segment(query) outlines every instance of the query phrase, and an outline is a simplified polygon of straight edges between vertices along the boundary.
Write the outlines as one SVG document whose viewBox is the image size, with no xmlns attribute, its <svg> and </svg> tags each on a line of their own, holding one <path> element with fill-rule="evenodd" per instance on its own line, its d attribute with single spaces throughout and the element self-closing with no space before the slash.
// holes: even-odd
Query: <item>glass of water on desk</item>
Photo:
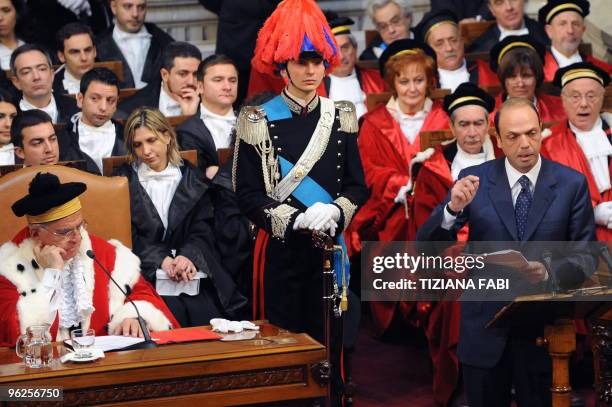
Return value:
<svg viewBox="0 0 612 407">
<path fill-rule="evenodd" d="M 92 329 L 82 330 L 84 329 L 76 329 L 71 332 L 71 338 L 73 350 L 75 351 L 76 355 L 75 357 L 80 359 L 91 358 L 93 355 L 91 349 L 95 342 L 95 331 Z"/>
</svg>

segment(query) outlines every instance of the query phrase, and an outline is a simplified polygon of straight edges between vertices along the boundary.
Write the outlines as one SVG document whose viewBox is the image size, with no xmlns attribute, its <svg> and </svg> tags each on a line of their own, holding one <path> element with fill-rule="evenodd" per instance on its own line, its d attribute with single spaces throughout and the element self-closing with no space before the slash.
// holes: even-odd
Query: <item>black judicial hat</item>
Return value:
<svg viewBox="0 0 612 407">
<path fill-rule="evenodd" d="M 522 35 L 518 36 L 509 36 L 505 38 L 500 42 L 496 43 L 490 52 L 490 59 L 489 63 L 492 70 L 496 72 L 504 56 L 511 50 L 517 48 L 528 48 L 533 50 L 540 58 L 542 64 L 544 64 L 546 49 L 545 45 L 535 40 L 529 35 Z"/>
<path fill-rule="evenodd" d="M 450 116 L 452 112 L 460 107 L 468 105 L 478 105 L 483 107 L 490 113 L 494 110 L 495 104 L 494 98 L 476 85 L 469 82 L 466 82 L 459 85 L 453 93 L 445 96 L 443 106 L 446 113 Z"/>
<path fill-rule="evenodd" d="M 453 11 L 446 9 L 442 9 L 440 10 L 426 12 L 419 24 L 415 28 L 415 32 L 419 40 L 426 43 L 431 30 L 445 23 L 450 23 L 458 26 L 459 20 L 455 13 Z"/>
<path fill-rule="evenodd" d="M 579 14 L 583 17 L 586 17 L 590 12 L 590 5 L 588 1 L 584 0 L 550 0 L 538 11 L 538 20 L 541 25 L 550 24 L 553 18 L 560 13 L 567 11 L 573 11 Z"/>
<path fill-rule="evenodd" d="M 379 68 L 382 76 L 384 77 L 385 66 L 390 59 L 397 56 L 405 54 L 415 54 L 420 52 L 432 58 L 436 62 L 436 55 L 434 50 L 426 44 L 412 39 L 401 39 L 389 44 L 382 54 L 379 59 Z"/>
<path fill-rule="evenodd" d="M 324 12 L 324 13 L 333 34 L 336 35 L 340 35 L 351 34 L 351 26 L 354 25 L 354 21 L 351 18 L 339 16 L 335 11 L 328 10 Z"/>
<path fill-rule="evenodd" d="M 553 84 L 561 89 L 567 84 L 576 79 L 587 78 L 592 79 L 600 83 L 603 87 L 607 87 L 610 82 L 610 75 L 606 71 L 595 65 L 589 62 L 577 62 L 579 63 L 574 63 L 563 68 L 558 69 L 553 80 Z"/>
</svg>

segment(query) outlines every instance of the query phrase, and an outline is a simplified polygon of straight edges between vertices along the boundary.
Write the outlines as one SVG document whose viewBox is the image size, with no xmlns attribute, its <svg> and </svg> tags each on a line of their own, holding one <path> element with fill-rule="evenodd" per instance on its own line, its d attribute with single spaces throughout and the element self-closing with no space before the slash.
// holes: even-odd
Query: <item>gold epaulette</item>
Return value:
<svg viewBox="0 0 612 407">
<path fill-rule="evenodd" d="M 237 137 L 248 144 L 256 146 L 264 143 L 269 139 L 265 110 L 260 106 L 246 106 L 241 109 L 238 117 L 236 127 Z"/>
<path fill-rule="evenodd" d="M 338 109 L 339 113 L 340 127 L 340 131 L 351 133 L 358 133 L 358 122 L 356 114 L 356 110 L 354 104 L 349 101 L 336 101 L 335 104 L 336 109 Z"/>
</svg>

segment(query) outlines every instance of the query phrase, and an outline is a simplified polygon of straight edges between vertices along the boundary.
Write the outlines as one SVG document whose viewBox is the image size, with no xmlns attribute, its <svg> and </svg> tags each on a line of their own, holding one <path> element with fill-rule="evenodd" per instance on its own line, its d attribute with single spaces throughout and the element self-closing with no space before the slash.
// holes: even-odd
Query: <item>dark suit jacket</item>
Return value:
<svg viewBox="0 0 612 407">
<path fill-rule="evenodd" d="M 417 241 L 455 241 L 458 230 L 465 224 L 469 224 L 469 243 L 476 242 L 489 252 L 499 250 L 499 242 L 512 242 L 518 240 L 512 197 L 504 165 L 504 157 L 477 166 L 466 168 L 459 175 L 459 179 L 469 175 L 477 175 L 480 180 L 480 186 L 474 199 L 459 216 L 451 230 L 441 228 L 444 208 L 450 199 L 450 192 L 446 200 L 434 210 L 430 217 L 417 233 Z M 595 240 L 595 227 L 592 207 L 585 176 L 569 168 L 542 158 L 542 165 L 535 187 L 532 204 L 528 217 L 525 239 L 533 242 L 558 241 L 587 242 Z M 458 355 L 461 362 L 473 366 L 488 368 L 493 367 L 502 356 L 510 332 L 509 328 L 484 328 L 504 304 L 499 302 L 463 302 L 461 304 L 461 322 Z M 552 270 L 561 287 L 568 288 L 578 284 L 594 271 L 596 261 L 589 250 L 585 248 L 564 254 L 563 259 L 554 258 Z M 515 248 L 522 251 L 528 260 L 541 261 L 541 252 L 533 245 L 527 245 L 517 242 Z M 528 333 L 534 337 L 542 333 L 539 325 Z"/>
<path fill-rule="evenodd" d="M 161 91 L 161 80 L 157 79 L 146 86 L 127 99 L 121 102 L 118 106 L 118 108 L 114 118 L 121 119 L 125 119 L 136 109 L 143 106 L 159 108 L 159 99 Z"/>
<path fill-rule="evenodd" d="M 166 256 L 171 256 L 171 250 L 175 248 L 177 256 L 182 255 L 191 260 L 198 269 L 207 273 L 216 289 L 216 293 L 226 313 L 233 313 L 246 303 L 246 299 L 238 292 L 234 280 L 220 260 L 220 256 L 215 247 L 214 222 L 214 210 L 208 185 L 200 171 L 187 162 L 181 166 L 182 177 L 171 203 L 168 216 L 168 227 L 166 231 L 153 203 L 140 183 L 137 175 L 131 165 L 125 164 L 119 168 L 117 174 L 128 178 L 131 204 L 133 252 L 141 258 L 141 272 L 148 281 L 154 283 L 156 279 L 155 274 Z"/>
<path fill-rule="evenodd" d="M 70 123 L 59 138 L 63 141 L 60 142 L 60 160 L 65 161 L 81 160 L 85 162 L 86 171 L 97 175 L 101 175 L 99 168 L 93 159 L 79 148 L 79 133 L 78 128 L 75 124 Z M 123 138 L 123 126 L 117 123 L 114 123 L 116 136 L 114 145 L 111 156 L 122 156 L 127 154 Z"/>
<path fill-rule="evenodd" d="M 144 23 L 148 31 L 152 36 L 150 48 L 147 54 L 144 68 L 141 79 L 148 84 L 155 82 L 159 79 L 161 64 L 161 52 L 166 45 L 174 41 L 172 37 L 154 24 L 150 23 Z M 120 84 L 120 88 L 133 88 L 135 85 L 134 78 L 125 58 L 112 37 L 114 26 L 112 26 L 96 39 L 97 57 L 98 61 L 113 61 L 120 60 L 123 64 L 123 70 L 124 80 Z"/>
<path fill-rule="evenodd" d="M 499 42 L 500 34 L 501 34 L 497 24 L 492 26 L 471 44 L 467 48 L 467 52 L 471 53 L 476 52 L 489 52 L 494 45 Z M 531 37 L 542 44 L 548 45 L 550 44 L 550 40 L 545 32 L 543 27 L 536 21 L 525 15 L 525 25 L 527 28 Z"/>
<path fill-rule="evenodd" d="M 79 111 L 75 98 L 63 95 L 54 95 L 58 111 L 58 123 L 69 123 L 72 116 Z"/>
<path fill-rule="evenodd" d="M 198 113 L 176 127 L 176 131 L 178 138 L 179 145 L 182 150 L 190 150 L 195 149 L 198 153 L 198 167 L 204 170 L 210 166 L 215 166 L 219 164 L 215 143 L 209 130 L 206 126 Z"/>
</svg>

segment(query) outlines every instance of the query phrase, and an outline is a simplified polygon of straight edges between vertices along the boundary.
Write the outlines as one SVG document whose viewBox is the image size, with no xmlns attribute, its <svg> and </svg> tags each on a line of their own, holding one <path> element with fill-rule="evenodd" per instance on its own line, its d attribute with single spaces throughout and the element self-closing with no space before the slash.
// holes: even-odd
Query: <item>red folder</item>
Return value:
<svg viewBox="0 0 612 407">
<path fill-rule="evenodd" d="M 210 340 L 218 340 L 222 338 L 220 335 L 208 329 L 201 327 L 192 327 L 190 328 L 180 328 L 171 330 L 151 332 L 151 336 L 153 341 L 160 345 L 172 343 L 177 343 Z"/>
</svg>

